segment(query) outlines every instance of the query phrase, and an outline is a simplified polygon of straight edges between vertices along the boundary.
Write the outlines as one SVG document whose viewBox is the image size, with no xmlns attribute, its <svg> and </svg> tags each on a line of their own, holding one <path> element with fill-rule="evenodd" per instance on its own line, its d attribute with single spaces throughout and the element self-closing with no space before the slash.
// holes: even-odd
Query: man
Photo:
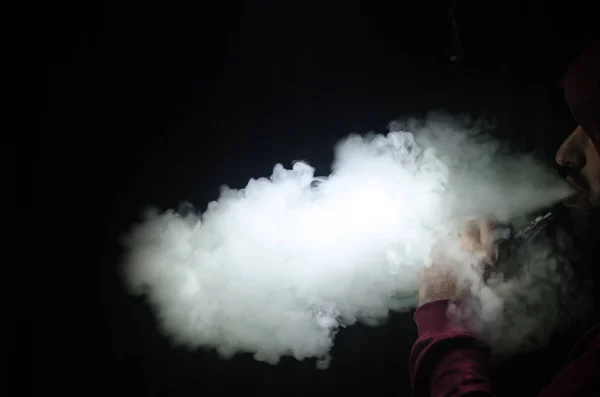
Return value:
<svg viewBox="0 0 600 397">
<path fill-rule="evenodd" d="M 469 328 L 448 319 L 448 309 L 460 302 L 468 291 L 462 291 L 451 267 L 443 263 L 435 263 L 421 274 L 419 289 L 419 306 L 414 316 L 419 335 L 410 354 L 410 370 L 414 396 L 494 396 L 490 380 L 487 359 L 488 352 L 484 345 Z M 600 207 L 600 43 L 595 43 L 570 67 L 562 81 L 566 100 L 575 119 L 579 124 L 560 147 L 556 155 L 556 162 L 566 169 L 568 174 L 567 181 L 578 189 L 578 194 L 565 200 L 564 204 L 569 210 L 576 226 L 574 231 L 578 238 L 589 246 L 596 244 L 597 224 L 592 223 L 593 215 Z M 600 323 L 588 331 L 573 347 L 560 371 L 539 396 L 600 396 Z M 486 248 L 490 241 L 487 237 L 491 226 L 487 221 L 469 225 L 466 242 L 472 247 Z M 591 263 L 597 275 L 599 265 Z"/>
</svg>

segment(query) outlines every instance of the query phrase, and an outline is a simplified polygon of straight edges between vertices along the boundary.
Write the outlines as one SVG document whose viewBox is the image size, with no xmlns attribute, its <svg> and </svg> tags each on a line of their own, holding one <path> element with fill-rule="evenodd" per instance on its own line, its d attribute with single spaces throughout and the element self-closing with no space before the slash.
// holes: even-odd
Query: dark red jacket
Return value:
<svg viewBox="0 0 600 397">
<path fill-rule="evenodd" d="M 447 319 L 448 300 L 439 300 L 425 304 L 416 310 L 414 317 L 419 336 L 412 349 L 410 356 L 410 370 L 414 396 L 450 397 L 463 396 L 494 396 L 488 370 L 488 351 L 484 344 L 473 334 L 453 321 Z M 539 397 L 570 396 L 590 396 L 600 397 L 600 324 L 592 328 L 573 348 L 563 368 L 550 384 L 545 388 Z"/>
<path fill-rule="evenodd" d="M 483 343 L 473 334 L 454 322 L 450 323 L 447 318 L 448 300 L 441 300 L 422 305 L 415 313 L 414 318 L 418 328 L 419 336 L 413 347 L 410 357 L 410 370 L 414 396 L 494 396 L 488 370 L 488 352 Z M 567 102 L 575 119 L 594 142 L 596 148 L 600 153 L 600 42 L 595 42 L 593 46 L 585 51 L 571 66 L 561 81 Z M 590 396 L 600 397 L 600 324 L 592 328 L 573 348 L 561 370 L 539 396 L 545 397 L 566 396 Z"/>
</svg>

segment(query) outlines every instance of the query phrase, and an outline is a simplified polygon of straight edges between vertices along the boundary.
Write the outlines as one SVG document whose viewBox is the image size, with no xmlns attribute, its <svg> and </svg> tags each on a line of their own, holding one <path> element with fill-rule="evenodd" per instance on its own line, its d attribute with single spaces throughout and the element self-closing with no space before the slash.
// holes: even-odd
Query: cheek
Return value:
<svg viewBox="0 0 600 397">
<path fill-rule="evenodd" d="M 589 198 L 591 203 L 594 208 L 600 208 L 600 177 L 598 178 L 594 178 L 594 179 L 590 181 L 590 198 Z"/>
<path fill-rule="evenodd" d="M 593 173 L 595 174 L 588 175 L 587 180 L 588 186 L 590 190 L 588 199 L 591 204 L 593 208 L 600 208 L 600 172 Z"/>
<path fill-rule="evenodd" d="M 600 158 L 594 147 L 586 150 L 587 165 L 586 166 L 588 172 L 586 172 L 587 176 L 587 180 L 590 191 L 590 195 L 589 199 L 593 207 L 600 208 Z"/>
</svg>

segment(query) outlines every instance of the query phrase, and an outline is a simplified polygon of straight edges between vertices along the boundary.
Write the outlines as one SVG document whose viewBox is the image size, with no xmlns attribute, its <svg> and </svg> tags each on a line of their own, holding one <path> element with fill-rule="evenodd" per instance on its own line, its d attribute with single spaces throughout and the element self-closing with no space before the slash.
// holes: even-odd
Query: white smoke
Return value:
<svg viewBox="0 0 600 397">
<path fill-rule="evenodd" d="M 358 321 L 378 325 L 392 311 L 415 307 L 418 273 L 429 264 L 431 247 L 467 216 L 487 214 L 505 221 L 551 204 L 570 194 L 564 183 L 529 156 L 508 155 L 499 143 L 481 134 L 482 124 L 467 124 L 436 115 L 423 123 L 394 124 L 387 135 L 351 136 L 337 144 L 331 176 L 317 179 L 311 166 L 297 161 L 290 170 L 276 164 L 270 178 L 251 179 L 244 189 L 223 188 L 219 199 L 210 203 L 204 214 L 154 211 L 127 236 L 124 276 L 131 293 L 144 294 L 155 312 L 163 331 L 176 343 L 192 348 L 213 347 L 225 358 L 241 352 L 253 353 L 256 360 L 275 364 L 285 354 L 299 359 L 316 358 L 325 366 L 338 328 Z M 475 295 L 481 298 L 488 323 L 500 329 L 498 312 L 516 302 L 511 291 L 524 286 L 499 282 L 493 287 L 473 283 Z M 494 335 L 491 342 L 507 353 L 523 346 L 521 341 L 539 333 L 548 311 L 526 320 L 536 324 L 510 340 Z M 546 298 L 553 291 L 536 293 L 536 283 L 528 283 L 529 295 Z"/>
</svg>

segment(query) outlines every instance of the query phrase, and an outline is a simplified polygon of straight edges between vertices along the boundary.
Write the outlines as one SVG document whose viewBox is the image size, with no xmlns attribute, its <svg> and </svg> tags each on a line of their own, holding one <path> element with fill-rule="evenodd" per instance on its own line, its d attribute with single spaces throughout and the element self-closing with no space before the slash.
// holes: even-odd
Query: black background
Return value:
<svg viewBox="0 0 600 397">
<path fill-rule="evenodd" d="M 556 84 L 568 64 L 591 39 L 593 11 L 571 3 L 550 5 L 545 2 L 457 2 L 456 15 L 464 57 L 458 65 L 447 58 L 455 49 L 447 2 L 315 1 L 269 1 L 143 4 L 134 2 L 54 5 L 39 9 L 34 64 L 43 81 L 38 97 L 43 110 L 39 134 L 27 143 L 36 153 L 29 162 L 32 197 L 44 197 L 45 219 L 43 223 L 48 259 L 39 264 L 45 272 L 43 304 L 31 333 L 35 379 L 30 385 L 41 390 L 100 395 L 131 393 L 138 395 L 185 395 L 229 391 L 238 386 L 291 393 L 359 391 L 401 395 L 409 393 L 407 355 L 417 334 L 410 313 L 394 316 L 384 328 L 354 326 L 339 333 L 329 371 L 314 370 L 314 363 L 286 359 L 274 368 L 243 355 L 227 362 L 207 353 L 193 353 L 174 348 L 155 330 L 152 315 L 142 302 L 125 294 L 116 273 L 119 251 L 117 239 L 149 203 L 168 209 L 187 199 L 201 209 L 217 196 L 220 184 L 243 188 L 250 177 L 269 176 L 276 162 L 289 166 L 294 159 L 305 159 L 317 168 L 317 174 L 328 174 L 334 142 L 352 132 L 385 131 L 387 123 L 398 117 L 421 115 L 432 109 L 498 117 L 499 130 L 523 149 L 536 149 L 550 160 L 559 143 L 574 126 Z M 524 359 L 513 365 L 511 383 L 499 374 L 495 385 L 510 394 L 511 386 L 528 382 L 535 391 L 553 365 L 550 359 Z"/>
</svg>

